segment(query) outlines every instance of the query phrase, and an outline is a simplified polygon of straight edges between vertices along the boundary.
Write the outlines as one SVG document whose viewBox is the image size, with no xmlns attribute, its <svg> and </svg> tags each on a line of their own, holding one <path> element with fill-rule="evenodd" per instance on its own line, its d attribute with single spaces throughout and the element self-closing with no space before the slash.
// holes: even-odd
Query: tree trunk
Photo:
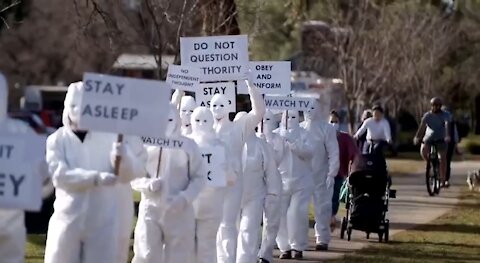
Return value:
<svg viewBox="0 0 480 263">
<path fill-rule="evenodd" d="M 347 103 L 347 114 L 349 129 L 350 134 L 354 134 L 355 131 L 356 115 L 355 105 L 352 103 Z"/>
<path fill-rule="evenodd" d="M 201 3 L 199 5 L 201 13 L 203 17 L 203 30 L 205 35 L 236 35 L 240 34 L 240 30 L 237 18 L 237 10 L 235 0 L 201 0 Z"/>
</svg>

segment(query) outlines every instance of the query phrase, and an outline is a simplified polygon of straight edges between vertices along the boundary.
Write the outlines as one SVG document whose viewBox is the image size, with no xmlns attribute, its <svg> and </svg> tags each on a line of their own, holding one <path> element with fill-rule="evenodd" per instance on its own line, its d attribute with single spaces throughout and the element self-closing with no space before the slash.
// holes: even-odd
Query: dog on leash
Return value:
<svg viewBox="0 0 480 263">
<path fill-rule="evenodd" d="M 467 177 L 467 183 L 469 187 L 470 191 L 474 191 L 476 188 L 479 192 L 480 190 L 480 169 L 476 170 L 468 172 Z"/>
</svg>

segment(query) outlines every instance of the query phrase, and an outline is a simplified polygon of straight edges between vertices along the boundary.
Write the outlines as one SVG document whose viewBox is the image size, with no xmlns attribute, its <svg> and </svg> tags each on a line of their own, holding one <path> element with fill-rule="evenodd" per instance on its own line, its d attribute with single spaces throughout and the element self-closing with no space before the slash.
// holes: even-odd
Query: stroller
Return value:
<svg viewBox="0 0 480 263">
<path fill-rule="evenodd" d="M 345 232 L 349 241 L 351 240 L 352 230 L 358 230 L 366 232 L 367 239 L 370 239 L 370 233 L 377 233 L 380 241 L 388 242 L 389 238 L 389 220 L 385 218 L 388 210 L 389 197 L 395 198 L 396 191 L 390 189 L 391 183 L 391 179 L 388 174 L 385 157 L 380 154 L 371 153 L 359 156 L 352 165 L 352 170 L 346 182 L 347 190 L 345 203 L 347 212 L 346 216 L 342 218 L 341 229 L 341 239 L 345 239 Z"/>
</svg>

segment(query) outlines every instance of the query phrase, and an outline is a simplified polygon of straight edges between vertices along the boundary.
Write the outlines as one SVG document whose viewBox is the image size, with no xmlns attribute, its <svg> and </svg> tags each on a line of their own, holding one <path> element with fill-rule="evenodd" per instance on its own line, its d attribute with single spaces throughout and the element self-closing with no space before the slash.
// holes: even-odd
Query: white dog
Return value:
<svg viewBox="0 0 480 263">
<path fill-rule="evenodd" d="M 480 169 L 476 170 L 468 172 L 467 177 L 467 183 L 469 187 L 470 191 L 472 191 L 477 188 L 478 191 L 480 191 Z"/>
</svg>

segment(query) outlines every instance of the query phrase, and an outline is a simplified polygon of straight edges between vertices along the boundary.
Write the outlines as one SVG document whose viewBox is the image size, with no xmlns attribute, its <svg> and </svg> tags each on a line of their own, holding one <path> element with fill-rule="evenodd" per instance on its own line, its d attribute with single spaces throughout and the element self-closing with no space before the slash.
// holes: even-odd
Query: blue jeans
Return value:
<svg viewBox="0 0 480 263">
<path fill-rule="evenodd" d="M 338 213 L 340 202 L 339 197 L 341 188 L 345 179 L 346 178 L 342 177 L 337 176 L 335 179 L 333 192 L 332 201 L 332 215 L 334 216 Z"/>
</svg>

